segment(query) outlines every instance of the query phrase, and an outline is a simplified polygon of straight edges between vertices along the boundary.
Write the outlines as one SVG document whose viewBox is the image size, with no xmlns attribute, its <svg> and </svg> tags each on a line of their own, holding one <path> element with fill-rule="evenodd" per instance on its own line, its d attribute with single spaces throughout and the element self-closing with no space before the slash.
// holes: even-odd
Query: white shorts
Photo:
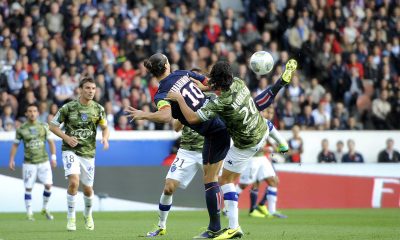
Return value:
<svg viewBox="0 0 400 240">
<path fill-rule="evenodd" d="M 223 168 L 236 173 L 241 173 L 244 171 L 248 164 L 251 158 L 264 146 L 266 139 L 266 137 L 263 137 L 262 139 L 256 146 L 244 149 L 240 149 L 234 146 L 231 146 L 224 161 L 224 163 Z M 268 131 L 266 135 L 267 136 L 268 136 Z"/>
<path fill-rule="evenodd" d="M 51 162 L 47 161 L 42 163 L 37 164 L 23 163 L 22 172 L 24 183 L 25 188 L 28 189 L 32 189 L 37 178 L 38 178 L 40 182 L 46 185 L 51 185 L 53 184 L 52 177 L 52 173 L 50 163 Z"/>
<path fill-rule="evenodd" d="M 62 154 L 64 168 L 65 172 L 65 176 L 66 178 L 70 175 L 75 174 L 80 175 L 80 181 L 86 186 L 93 186 L 94 181 L 95 169 L 95 159 L 93 158 L 86 158 L 78 156 L 73 152 L 71 151 L 63 151 Z"/>
<path fill-rule="evenodd" d="M 257 181 L 261 181 L 270 177 L 272 177 L 276 176 L 276 173 L 271 162 L 265 156 L 261 156 L 259 157 L 255 157 L 251 160 L 249 161 L 248 165 L 242 174 L 241 174 L 239 182 L 241 184 L 245 184 L 247 185 L 252 184 Z"/>
<path fill-rule="evenodd" d="M 179 188 L 185 189 L 190 183 L 198 170 L 203 170 L 203 164 L 202 153 L 200 152 L 184 150 L 185 149 L 178 149 L 177 155 L 168 172 L 166 179 L 172 179 L 180 182 Z"/>
</svg>

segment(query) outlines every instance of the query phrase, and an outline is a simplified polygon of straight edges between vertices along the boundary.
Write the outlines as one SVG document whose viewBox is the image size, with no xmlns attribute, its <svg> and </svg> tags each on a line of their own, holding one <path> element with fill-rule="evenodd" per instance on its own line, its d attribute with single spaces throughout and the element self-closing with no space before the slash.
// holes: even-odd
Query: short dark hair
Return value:
<svg viewBox="0 0 400 240">
<path fill-rule="evenodd" d="M 27 112 L 29 107 L 37 107 L 35 108 L 39 109 L 37 104 L 35 103 L 30 103 L 26 106 L 25 111 L 26 112 Z"/>
<path fill-rule="evenodd" d="M 79 84 L 79 88 L 83 88 L 83 86 L 84 84 L 89 82 L 90 83 L 94 83 L 95 85 L 95 81 L 91 76 L 87 75 L 83 75 L 83 76 L 80 80 Z"/>
<path fill-rule="evenodd" d="M 165 73 L 166 69 L 165 64 L 166 64 L 168 60 L 166 56 L 160 53 L 156 53 L 149 58 L 144 61 L 144 65 L 148 71 L 156 77 L 160 77 L 161 76 Z"/>
<path fill-rule="evenodd" d="M 224 61 L 218 61 L 212 68 L 210 74 L 210 78 L 209 83 L 213 89 L 215 89 L 228 90 L 230 87 L 233 81 L 233 76 L 231 67 L 229 63 Z"/>
</svg>

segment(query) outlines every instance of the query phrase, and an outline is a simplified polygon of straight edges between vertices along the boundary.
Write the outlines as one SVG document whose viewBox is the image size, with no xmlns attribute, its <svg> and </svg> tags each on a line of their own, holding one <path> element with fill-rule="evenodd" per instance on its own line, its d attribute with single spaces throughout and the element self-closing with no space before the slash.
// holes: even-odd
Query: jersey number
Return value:
<svg viewBox="0 0 400 240">
<path fill-rule="evenodd" d="M 249 104 L 248 108 L 247 106 L 242 107 L 239 112 L 240 113 L 244 112 L 245 114 L 245 116 L 243 120 L 243 124 L 245 125 L 250 121 L 251 115 L 249 115 L 249 111 L 251 114 L 255 114 L 257 111 L 256 107 L 252 99 L 253 98 L 249 98 Z"/>
<path fill-rule="evenodd" d="M 182 91 L 182 95 L 183 97 L 187 97 L 191 100 L 193 108 L 194 107 L 196 106 L 201 102 L 197 100 L 205 97 L 204 96 L 204 95 L 200 89 L 192 82 L 189 83 L 190 92 L 188 89 L 184 88 Z M 197 98 L 197 99 L 195 98 L 196 96 Z"/>
</svg>

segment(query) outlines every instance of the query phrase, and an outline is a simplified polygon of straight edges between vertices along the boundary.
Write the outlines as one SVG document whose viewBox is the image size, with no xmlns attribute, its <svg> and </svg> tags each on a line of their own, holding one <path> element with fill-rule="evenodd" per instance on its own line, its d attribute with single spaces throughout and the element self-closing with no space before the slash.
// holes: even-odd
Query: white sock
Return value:
<svg viewBox="0 0 400 240">
<path fill-rule="evenodd" d="M 166 228 L 166 224 L 170 208 L 171 208 L 172 203 L 173 199 L 173 195 L 165 195 L 163 192 L 160 198 L 159 209 L 159 221 L 158 225 L 159 227 L 164 229 Z"/>
<path fill-rule="evenodd" d="M 239 227 L 238 214 L 238 195 L 236 191 L 235 186 L 233 183 L 227 183 L 229 184 L 222 185 L 221 188 L 224 195 L 224 201 L 225 207 L 227 211 L 227 215 L 229 220 L 229 228 L 231 229 L 235 229 Z"/>
<path fill-rule="evenodd" d="M 93 193 L 91 197 L 84 196 L 84 202 L 85 206 L 84 211 L 84 216 L 87 217 L 92 215 L 92 211 L 93 199 Z"/>
<path fill-rule="evenodd" d="M 25 202 L 26 210 L 28 215 L 32 215 L 33 214 L 31 206 L 32 201 L 32 197 L 31 192 L 26 191 L 25 194 Z"/>
<path fill-rule="evenodd" d="M 276 212 L 277 194 L 277 187 L 268 187 L 267 194 L 268 210 L 270 214 L 274 214 Z"/>
<path fill-rule="evenodd" d="M 67 197 L 68 211 L 67 217 L 70 218 L 75 218 L 76 216 L 75 211 L 76 195 L 71 195 L 67 193 Z"/>
<path fill-rule="evenodd" d="M 43 209 L 47 210 L 47 206 L 51 195 L 51 190 L 47 190 L 45 189 L 43 193 Z"/>
</svg>

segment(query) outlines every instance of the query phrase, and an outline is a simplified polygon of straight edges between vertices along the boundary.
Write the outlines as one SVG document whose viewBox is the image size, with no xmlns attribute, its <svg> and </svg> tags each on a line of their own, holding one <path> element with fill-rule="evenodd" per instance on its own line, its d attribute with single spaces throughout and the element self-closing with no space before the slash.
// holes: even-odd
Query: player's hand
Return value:
<svg viewBox="0 0 400 240">
<path fill-rule="evenodd" d="M 209 91 L 209 87 L 203 84 L 203 83 L 196 79 L 191 78 L 191 79 L 198 87 L 201 91 Z"/>
<path fill-rule="evenodd" d="M 76 137 L 72 137 L 68 136 L 68 138 L 66 140 L 67 144 L 72 147 L 76 147 L 79 143 Z"/>
<path fill-rule="evenodd" d="M 15 161 L 14 160 L 10 160 L 9 165 L 10 170 L 15 171 Z"/>
<path fill-rule="evenodd" d="M 282 145 L 279 145 L 277 150 L 279 150 L 277 151 L 283 154 L 287 153 L 289 150 L 288 145 L 284 144 L 280 144 Z"/>
<path fill-rule="evenodd" d="M 109 146 L 108 139 L 103 138 L 101 141 L 101 142 L 103 145 L 103 150 L 108 150 L 109 148 Z"/>
<path fill-rule="evenodd" d="M 178 101 L 179 98 L 183 98 L 183 97 L 180 93 L 173 91 L 169 91 L 166 98 L 168 100 L 174 101 Z"/>
<path fill-rule="evenodd" d="M 50 161 L 51 165 L 52 168 L 56 168 L 57 166 L 57 161 L 56 160 L 52 160 Z"/>
<path fill-rule="evenodd" d="M 130 107 L 125 108 L 124 110 L 127 114 L 128 112 L 127 116 L 132 118 L 131 123 L 134 120 L 143 120 L 146 113 L 142 111 L 129 106 Z"/>
</svg>

